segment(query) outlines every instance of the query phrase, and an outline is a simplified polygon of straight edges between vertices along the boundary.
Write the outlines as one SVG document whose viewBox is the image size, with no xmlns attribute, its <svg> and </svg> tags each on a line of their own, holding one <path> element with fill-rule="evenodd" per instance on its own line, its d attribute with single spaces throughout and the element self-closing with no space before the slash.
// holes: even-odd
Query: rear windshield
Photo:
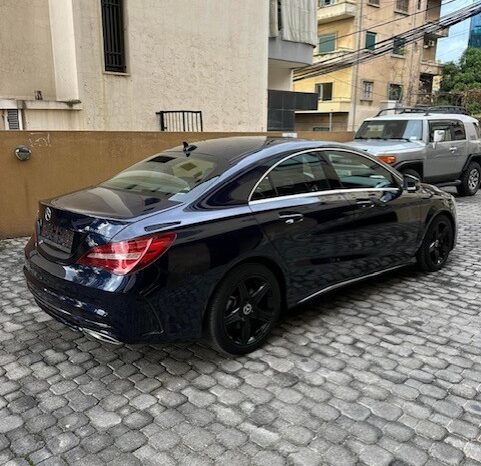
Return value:
<svg viewBox="0 0 481 466">
<path fill-rule="evenodd" d="M 395 140 L 405 140 L 407 141 L 422 140 L 422 120 L 379 120 L 374 120 L 364 121 L 356 135 L 356 139 L 372 139 Z"/>
<path fill-rule="evenodd" d="M 170 198 L 174 196 L 179 198 L 193 190 L 199 191 L 204 186 L 210 185 L 209 181 L 218 176 L 221 168 L 214 158 L 201 155 L 178 155 L 174 153 L 163 153 L 134 165 L 101 184 L 102 187 L 154 195 L 157 197 Z"/>
</svg>

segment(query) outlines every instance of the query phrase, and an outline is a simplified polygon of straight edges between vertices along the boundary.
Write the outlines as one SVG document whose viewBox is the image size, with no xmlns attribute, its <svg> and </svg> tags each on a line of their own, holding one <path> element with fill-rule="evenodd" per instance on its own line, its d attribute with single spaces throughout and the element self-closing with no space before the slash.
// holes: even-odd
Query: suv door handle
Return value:
<svg viewBox="0 0 481 466">
<path fill-rule="evenodd" d="M 296 223 L 303 221 L 304 216 L 300 213 L 290 212 L 282 212 L 279 214 L 279 218 L 285 220 L 286 225 L 287 224 L 291 224 Z"/>
<path fill-rule="evenodd" d="M 356 205 L 357 205 L 361 207 L 371 207 L 376 205 L 376 203 L 374 200 L 368 199 L 360 199 L 356 201 Z"/>
<path fill-rule="evenodd" d="M 452 152 L 458 151 L 458 147 L 453 146 L 448 149 Z"/>
</svg>

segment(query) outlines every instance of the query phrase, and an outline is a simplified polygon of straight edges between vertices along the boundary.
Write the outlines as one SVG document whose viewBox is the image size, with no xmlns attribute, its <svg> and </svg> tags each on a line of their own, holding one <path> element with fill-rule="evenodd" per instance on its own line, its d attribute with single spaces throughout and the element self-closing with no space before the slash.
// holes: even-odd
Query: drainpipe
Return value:
<svg viewBox="0 0 481 466">
<path fill-rule="evenodd" d="M 357 106 L 358 85 L 359 65 L 359 61 L 357 61 L 354 68 L 354 73 L 352 87 L 353 102 L 352 109 L 352 131 L 355 131 L 355 126 Z M 360 6 L 358 20 L 358 32 L 357 51 L 361 50 L 362 46 L 362 29 L 363 7 L 363 0 L 359 0 Z"/>
</svg>

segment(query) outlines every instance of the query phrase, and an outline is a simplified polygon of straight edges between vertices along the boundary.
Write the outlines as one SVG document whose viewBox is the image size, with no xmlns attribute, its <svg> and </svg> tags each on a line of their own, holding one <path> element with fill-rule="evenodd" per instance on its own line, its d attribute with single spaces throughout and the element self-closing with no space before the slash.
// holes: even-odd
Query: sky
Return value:
<svg viewBox="0 0 481 466">
<path fill-rule="evenodd" d="M 438 40 L 437 55 L 437 60 L 443 63 L 451 61 L 458 61 L 467 46 L 469 35 L 470 19 L 468 19 L 449 28 L 449 37 Z M 442 6 L 441 15 L 449 14 L 464 7 L 472 4 L 474 0 L 456 0 L 448 4 Z"/>
</svg>

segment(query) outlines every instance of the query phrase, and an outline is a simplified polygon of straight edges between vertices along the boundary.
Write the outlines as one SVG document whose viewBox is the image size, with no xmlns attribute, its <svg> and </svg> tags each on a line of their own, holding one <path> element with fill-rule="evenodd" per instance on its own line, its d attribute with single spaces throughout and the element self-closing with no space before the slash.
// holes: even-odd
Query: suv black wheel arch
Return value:
<svg viewBox="0 0 481 466">
<path fill-rule="evenodd" d="M 413 174 L 412 171 L 419 175 L 421 182 L 424 177 L 424 166 L 422 160 L 415 160 L 409 161 L 401 162 L 393 167 L 403 174 Z"/>
</svg>

